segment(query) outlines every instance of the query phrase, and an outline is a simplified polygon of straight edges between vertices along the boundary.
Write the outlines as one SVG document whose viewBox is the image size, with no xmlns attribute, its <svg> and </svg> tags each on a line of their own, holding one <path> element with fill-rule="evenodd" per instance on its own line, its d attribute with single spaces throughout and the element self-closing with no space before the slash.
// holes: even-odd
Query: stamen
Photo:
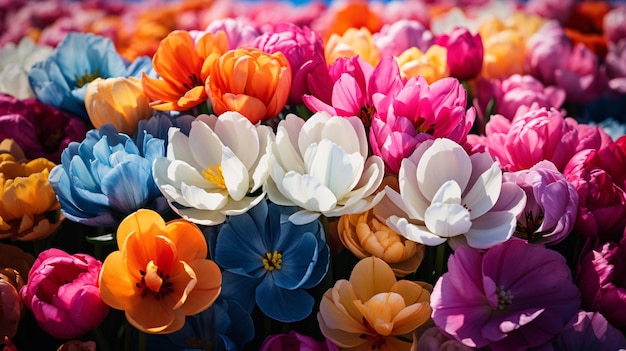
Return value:
<svg viewBox="0 0 626 351">
<path fill-rule="evenodd" d="M 84 74 L 82 77 L 78 77 L 77 73 L 76 75 L 75 73 L 74 78 L 76 81 L 77 87 L 79 88 L 89 83 L 99 77 L 99 74 L 97 69 L 91 74 L 90 75 L 87 69 L 84 70 Z"/>
<path fill-rule="evenodd" d="M 214 184 L 218 187 L 222 189 L 226 189 L 225 181 L 223 175 L 221 166 L 217 164 L 213 164 L 213 167 L 209 163 L 206 170 L 202 170 L 202 174 L 204 175 L 206 179 Z"/>
<path fill-rule="evenodd" d="M 269 271 L 272 271 L 276 269 L 280 269 L 281 268 L 282 260 L 282 254 L 275 250 L 273 253 L 267 252 L 269 253 L 266 253 L 262 261 L 265 269 Z"/>
<path fill-rule="evenodd" d="M 501 311 L 502 310 L 503 310 L 512 303 L 514 296 L 510 290 L 505 290 L 504 286 L 502 285 L 498 287 L 496 292 L 498 297 L 498 304 L 497 309 Z"/>
</svg>

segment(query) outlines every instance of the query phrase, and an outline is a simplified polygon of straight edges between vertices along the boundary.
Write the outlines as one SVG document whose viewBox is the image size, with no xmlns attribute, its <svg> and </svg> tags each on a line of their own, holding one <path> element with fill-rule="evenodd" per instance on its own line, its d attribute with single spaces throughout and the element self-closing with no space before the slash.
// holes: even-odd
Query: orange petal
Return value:
<svg viewBox="0 0 626 351">
<path fill-rule="evenodd" d="M 164 235 L 168 237 L 176 248 L 177 250 L 177 256 L 179 260 L 190 262 L 199 258 L 203 259 L 207 257 L 208 250 L 206 241 L 200 229 L 194 224 L 182 219 L 178 219 L 168 222 L 166 225 Z"/>
<path fill-rule="evenodd" d="M 161 78 L 172 83 L 176 82 L 182 86 L 185 83 L 189 83 L 191 74 L 200 74 L 201 69 L 204 59 L 199 56 L 196 50 L 194 40 L 188 32 L 183 30 L 175 30 L 162 40 L 153 59 L 153 66 L 155 70 Z"/>
<path fill-rule="evenodd" d="M 106 259 L 104 260 L 99 279 L 99 288 L 102 299 L 106 304 L 116 309 L 124 310 L 136 304 L 140 297 L 140 292 L 136 286 L 136 279 L 129 274 L 120 251 L 115 251 L 108 255 Z"/>
<path fill-rule="evenodd" d="M 391 287 L 396 283 L 396 279 L 394 273 L 387 263 L 380 259 L 375 257 L 367 257 L 358 262 L 353 269 L 349 279 L 356 293 L 362 301 L 366 301 L 376 294 L 390 291 Z"/>
<path fill-rule="evenodd" d="M 200 86 L 196 86 L 189 90 L 177 100 L 176 105 L 176 110 L 180 111 L 188 109 L 199 104 L 203 102 L 207 99 L 207 94 L 206 94 L 204 85 Z"/>
<path fill-rule="evenodd" d="M 266 107 L 263 102 L 256 98 L 248 95 L 227 93 L 223 95 L 222 100 L 228 109 L 219 113 L 222 113 L 228 111 L 237 111 L 243 115 L 254 124 L 262 120 L 266 115 Z"/>
<path fill-rule="evenodd" d="M 212 305 L 219 295 L 221 290 L 222 276 L 219 267 L 212 261 L 204 259 L 202 259 L 189 262 L 190 267 L 193 269 L 197 276 L 197 282 L 193 289 L 189 294 L 185 302 L 181 308 L 186 315 L 194 315 L 206 309 Z"/>
<path fill-rule="evenodd" d="M 176 248 L 170 240 L 166 237 L 152 233 L 136 233 L 127 237 L 122 253 L 122 256 L 125 261 L 130 274 L 140 280 L 142 272 L 144 276 L 151 261 L 159 270 L 165 274 L 170 274 L 177 262 L 177 252 Z"/>
<path fill-rule="evenodd" d="M 127 216 L 119 225 L 117 231 L 117 244 L 120 249 L 124 246 L 124 242 L 131 233 L 138 232 L 149 232 L 153 230 L 157 232 L 163 232 L 165 225 L 163 218 L 156 212 L 148 209 L 141 209 Z"/>
</svg>

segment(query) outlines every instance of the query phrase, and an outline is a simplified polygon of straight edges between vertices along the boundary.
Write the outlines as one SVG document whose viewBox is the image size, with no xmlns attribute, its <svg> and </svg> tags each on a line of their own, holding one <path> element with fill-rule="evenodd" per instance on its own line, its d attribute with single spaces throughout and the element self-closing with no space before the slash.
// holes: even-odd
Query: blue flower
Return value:
<svg viewBox="0 0 626 351">
<path fill-rule="evenodd" d="M 165 156 L 164 141 L 153 137 L 149 134 L 144 136 L 142 145 L 138 147 L 128 135 L 118 133 L 112 125 L 106 124 L 99 130 L 90 130 L 83 142 L 71 142 L 61 155 L 61 163 L 53 168 L 49 176 L 49 182 L 56 193 L 63 213 L 70 220 L 92 226 L 110 227 L 115 226 L 130 213 L 142 208 L 148 208 L 162 213 L 170 207 L 154 183 L 152 176 L 152 164 L 155 158 Z"/>
<path fill-rule="evenodd" d="M 174 127 L 179 128 L 184 134 L 188 136 L 191 128 L 191 122 L 195 120 L 195 117 L 190 115 L 185 115 L 173 116 L 168 112 L 154 111 L 153 116 L 146 120 L 140 120 L 138 126 L 138 130 L 133 137 L 133 139 L 137 145 L 142 145 L 145 135 L 149 134 L 156 138 L 161 139 L 165 141 L 165 150 L 167 150 L 169 128 Z"/>
<path fill-rule="evenodd" d="M 328 269 L 330 253 L 324 238 L 324 231 L 320 222 L 316 221 L 303 225 L 295 225 L 287 219 L 297 208 L 280 206 L 263 201 L 244 214 L 228 218 L 217 235 L 214 261 L 224 269 L 221 296 L 238 301 L 250 313 L 256 304 L 264 314 L 278 321 L 287 322 L 299 321 L 305 318 L 311 313 L 315 299 L 305 290 L 314 287 L 323 279 Z"/>
<path fill-rule="evenodd" d="M 108 38 L 88 33 L 80 33 L 74 32 L 68 34 L 49 58 L 34 65 L 29 74 L 29 82 L 37 98 L 45 103 L 82 117 L 88 119 L 84 101 L 85 91 L 89 82 L 99 77 L 104 78 L 136 76 L 141 76 L 142 71 L 151 72 L 151 62 L 149 58 L 140 58 L 128 66 L 115 49 L 113 42 Z"/>
</svg>

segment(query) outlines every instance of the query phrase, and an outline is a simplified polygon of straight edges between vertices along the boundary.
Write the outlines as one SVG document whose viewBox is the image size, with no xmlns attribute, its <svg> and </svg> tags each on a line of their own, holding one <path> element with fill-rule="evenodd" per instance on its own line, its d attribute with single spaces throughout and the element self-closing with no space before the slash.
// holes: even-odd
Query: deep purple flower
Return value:
<svg viewBox="0 0 626 351">
<path fill-rule="evenodd" d="M 586 351 L 590 350 L 599 351 L 609 351 L 622 350 L 626 349 L 626 339 L 622 333 L 608 322 L 604 316 L 597 312 L 588 312 L 581 310 L 570 321 L 552 343 L 555 351 Z"/>
<path fill-rule="evenodd" d="M 455 27 L 451 32 L 437 36 L 434 43 L 447 49 L 447 57 L 446 61 L 450 72 L 450 76 L 456 77 L 460 80 L 469 80 L 479 74 L 483 65 L 484 51 L 482 39 L 479 33 L 472 35 L 468 28 L 460 27 Z"/>
<path fill-rule="evenodd" d="M 304 335 L 292 330 L 287 334 L 276 334 L 268 336 L 263 343 L 259 351 L 335 351 L 339 351 L 339 348 L 334 344 L 328 340 L 321 342 L 316 340 L 311 337 Z"/>
<path fill-rule="evenodd" d="M 8 95 L 0 94 L 0 141 L 7 138 L 12 138 L 22 149 L 27 159 L 33 159 L 44 157 L 55 163 L 59 164 L 61 153 L 70 142 L 83 140 L 88 129 L 86 123 L 80 118 L 34 99 L 19 100 Z"/>
<path fill-rule="evenodd" d="M 580 305 L 580 298 L 578 289 L 572 280 L 570 270 L 563 256 L 557 252 L 539 245 L 529 244 L 520 240 L 510 240 L 493 247 L 483 253 L 468 247 L 459 247 L 448 259 L 448 271 L 437 282 L 431 295 L 432 317 L 436 326 L 465 345 L 478 348 L 488 346 L 495 351 L 505 350 L 509 351 L 520 350 L 545 344 L 557 335 L 576 313 Z"/>
</svg>

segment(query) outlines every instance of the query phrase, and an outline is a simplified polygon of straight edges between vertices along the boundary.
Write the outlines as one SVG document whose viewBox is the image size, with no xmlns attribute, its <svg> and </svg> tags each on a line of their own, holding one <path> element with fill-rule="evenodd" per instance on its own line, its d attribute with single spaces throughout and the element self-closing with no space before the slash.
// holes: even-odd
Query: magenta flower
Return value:
<svg viewBox="0 0 626 351">
<path fill-rule="evenodd" d="M 564 23 L 574 8 L 575 4 L 575 0 L 529 0 L 525 7 L 525 12 L 530 15 L 535 15 L 547 19 L 553 19 L 559 21 L 559 23 Z"/>
<path fill-rule="evenodd" d="M 609 45 L 605 63 L 608 75 L 610 79 L 608 83 L 611 89 L 623 94 L 626 94 L 626 36 L 614 45 Z M 624 6 L 625 10 L 626 6 Z"/>
<path fill-rule="evenodd" d="M 323 342 L 318 341 L 308 336 L 304 335 L 292 330 L 287 334 L 277 334 L 268 336 L 264 341 L 259 351 L 299 351 L 297 350 L 306 351 L 339 351 L 338 347 L 327 339 Z"/>
<path fill-rule="evenodd" d="M 425 140 L 444 137 L 463 145 L 475 119 L 475 111 L 473 107 L 466 111 L 467 93 L 458 80 L 454 78 L 444 78 L 435 82 L 429 86 L 424 77 L 415 77 L 408 80 L 397 95 L 381 96 L 375 100 L 374 108 L 377 112 L 371 122 L 369 137 L 373 153 L 381 157 L 385 163 L 388 172 L 398 174 L 402 160 L 412 154 L 418 144 Z"/>
<path fill-rule="evenodd" d="M 60 155 L 70 142 L 83 140 L 88 129 L 84 121 L 78 117 L 59 110 L 36 99 L 19 100 L 8 95 L 0 94 L 0 141 L 7 138 L 12 138 L 22 148 L 27 159 L 33 159 L 44 157 L 56 163 L 60 163 Z"/>
<path fill-rule="evenodd" d="M 578 194 L 575 189 L 556 168 L 550 161 L 541 161 L 528 170 L 523 170 L 513 173 L 504 172 L 503 179 L 515 183 L 523 189 L 527 197 L 526 205 L 521 216 L 518 218 L 517 227 L 514 235 L 531 243 L 539 243 L 552 246 L 566 238 L 574 226 L 578 207 Z"/>
<path fill-rule="evenodd" d="M 426 28 L 423 24 L 416 20 L 401 19 L 384 25 L 379 32 L 373 34 L 373 38 L 375 45 L 380 51 L 381 57 L 390 56 L 398 56 L 406 50 L 412 47 L 417 47 L 420 51 L 425 52 L 434 42 L 434 37 L 431 31 Z"/>
<path fill-rule="evenodd" d="M 557 252 L 539 245 L 529 244 L 520 240 L 510 240 L 493 247 L 483 253 L 468 247 L 459 247 L 448 259 L 448 271 L 436 283 L 431 297 L 432 317 L 436 326 L 467 346 L 477 348 L 488 346 L 495 351 L 505 350 L 510 351 L 523 350 L 544 344 L 557 335 L 576 313 L 580 305 L 580 298 L 578 289 L 572 280 L 571 273 L 563 256 Z"/>
<path fill-rule="evenodd" d="M 561 88 L 550 86 L 545 86 L 538 80 L 532 76 L 515 74 L 502 81 L 498 81 L 493 84 L 494 91 L 495 105 L 494 112 L 502 115 L 511 120 L 515 117 L 519 108 L 523 106 L 528 107 L 534 106 L 541 107 L 560 109 L 564 102 L 566 97 L 565 91 Z"/>
<path fill-rule="evenodd" d="M 384 57 L 377 66 L 373 67 L 358 56 L 348 58 L 337 58 L 328 69 L 329 80 L 325 81 L 326 86 L 320 85 L 313 81 L 312 73 L 309 74 L 309 86 L 313 95 L 304 94 L 303 99 L 306 106 L 313 112 L 325 111 L 331 115 L 340 116 L 359 116 L 366 128 L 370 127 L 372 119 L 376 112 L 374 105 L 374 97 L 395 96 L 402 88 L 402 80 L 397 63 L 392 57 Z M 327 92 L 332 92 L 329 100 Z"/>
<path fill-rule="evenodd" d="M 552 345 L 555 351 L 587 351 L 589 350 L 600 351 L 626 350 L 626 339 L 620 331 L 609 323 L 603 315 L 597 312 L 588 312 L 581 310 L 570 321 L 564 328 L 562 332 L 553 340 Z"/>
<path fill-rule="evenodd" d="M 443 333 L 436 327 L 431 327 L 418 336 L 417 344 L 412 347 L 411 351 L 472 351 L 474 348 L 469 347 L 454 339 L 449 337 Z"/>
<path fill-rule="evenodd" d="M 21 297 L 24 303 L 32 312 L 40 327 L 47 333 L 57 338 L 68 339 L 80 336 L 98 327 L 108 312 L 109 308 L 101 299 L 98 287 L 98 280 L 102 264 L 101 262 L 86 254 L 78 254 L 72 255 L 55 248 L 42 252 L 35 261 L 28 275 L 28 282 L 20 291 Z"/>
<path fill-rule="evenodd" d="M 574 230 L 584 237 L 598 239 L 602 242 L 610 241 L 616 234 L 621 233 L 626 223 L 626 137 L 622 137 L 607 147 L 599 150 L 593 149 L 584 150 L 576 154 L 568 163 L 563 172 L 569 182 L 573 184 L 579 195 L 579 208 Z"/>
<path fill-rule="evenodd" d="M 468 80 L 473 78 L 479 74 L 482 69 L 484 52 L 483 43 L 480 34 L 473 35 L 467 28 L 461 27 L 455 27 L 450 33 L 442 34 L 436 37 L 435 44 L 439 45 L 447 49 L 447 64 L 450 71 L 450 76 L 456 77 L 460 80 Z"/>
<path fill-rule="evenodd" d="M 626 331 L 626 297 L 626 236 L 624 236 L 618 244 L 612 240 L 596 247 L 581 258 L 577 275 L 577 283 L 581 292 L 582 302 L 582 307 L 587 310 L 600 312 L 612 325 L 622 330 Z"/>
<path fill-rule="evenodd" d="M 240 19 L 227 18 L 216 20 L 210 23 L 202 33 L 207 32 L 214 34 L 222 30 L 226 35 L 228 43 L 228 50 L 231 50 L 251 44 L 259 35 L 258 31 L 246 21 Z"/>
<path fill-rule="evenodd" d="M 610 43 L 616 44 L 622 39 L 626 38 L 626 5 L 616 6 L 605 15 L 603 19 L 603 31 L 605 36 Z"/>
<path fill-rule="evenodd" d="M 307 27 L 299 27 L 290 23 L 281 23 L 275 27 L 273 32 L 267 32 L 253 40 L 252 46 L 256 47 L 268 53 L 282 52 L 288 60 L 292 73 L 292 82 L 291 89 L 287 104 L 291 105 L 298 104 L 302 104 L 302 97 L 305 93 L 309 93 L 307 86 L 308 77 L 315 67 L 322 65 L 326 65 L 324 54 L 324 42 L 319 33 L 313 31 Z"/>
<path fill-rule="evenodd" d="M 530 38 L 527 43 L 527 62 L 530 74 L 541 80 L 544 84 L 558 86 L 566 91 L 568 101 L 579 103 L 589 101 L 595 98 L 606 88 L 607 82 L 606 76 L 598 61 L 598 57 L 581 43 L 573 45 L 558 22 L 554 21 L 549 21 Z"/>
</svg>

